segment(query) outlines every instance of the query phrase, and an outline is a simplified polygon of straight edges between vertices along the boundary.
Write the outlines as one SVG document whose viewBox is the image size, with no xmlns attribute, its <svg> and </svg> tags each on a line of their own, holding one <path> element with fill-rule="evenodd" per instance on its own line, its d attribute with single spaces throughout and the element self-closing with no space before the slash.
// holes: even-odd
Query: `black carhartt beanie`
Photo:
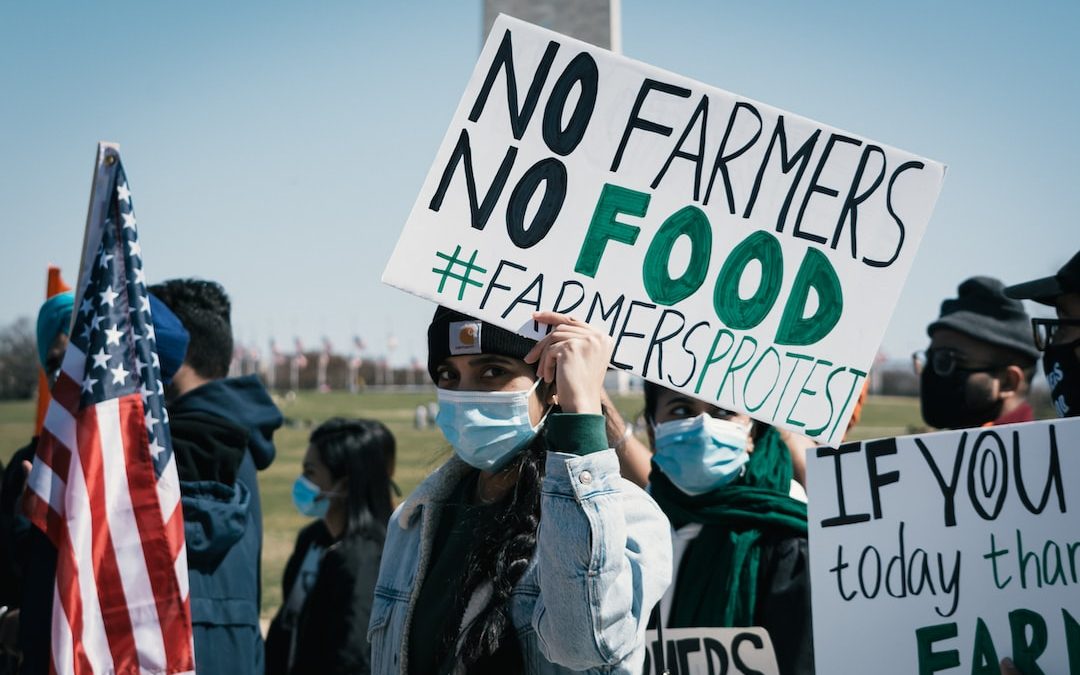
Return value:
<svg viewBox="0 0 1080 675">
<path fill-rule="evenodd" d="M 932 336 L 933 332 L 940 328 L 947 328 L 981 341 L 1018 352 L 1035 360 L 1040 356 L 1035 346 L 1029 317 L 1020 301 L 1005 296 L 1003 283 L 995 278 L 980 276 L 968 279 L 961 283 L 958 289 L 958 297 L 947 299 L 941 305 L 940 317 L 928 326 L 927 333 Z"/>
<path fill-rule="evenodd" d="M 536 343 L 536 341 L 454 310 L 439 306 L 436 310 L 428 330 L 428 371 L 433 381 L 437 382 L 436 368 L 445 359 L 451 356 L 474 354 L 495 354 L 518 359 L 523 359 Z"/>
</svg>

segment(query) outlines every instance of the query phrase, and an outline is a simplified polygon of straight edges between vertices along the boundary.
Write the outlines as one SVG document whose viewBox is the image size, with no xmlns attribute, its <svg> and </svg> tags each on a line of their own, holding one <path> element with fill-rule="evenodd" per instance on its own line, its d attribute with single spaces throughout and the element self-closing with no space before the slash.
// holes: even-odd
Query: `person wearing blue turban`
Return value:
<svg viewBox="0 0 1080 675">
<path fill-rule="evenodd" d="M 70 290 L 53 296 L 44 302 L 38 313 L 36 328 L 36 339 L 40 365 L 49 376 L 51 383 L 62 362 L 63 356 L 71 326 L 71 317 L 74 304 L 74 294 Z"/>
<path fill-rule="evenodd" d="M 49 665 L 49 639 L 57 553 L 45 534 L 33 526 L 18 512 L 17 499 L 24 488 L 28 465 L 32 462 L 38 438 L 34 437 L 29 444 L 15 453 L 3 476 L 3 485 L 0 491 L 0 547 L 19 552 L 17 557 L 0 558 L 0 574 L 12 579 L 14 596 L 0 600 L 12 610 L 5 614 L 18 623 L 18 650 L 22 653 L 22 673 L 47 673 Z M 75 295 L 67 292 L 49 298 L 40 308 L 37 324 L 37 340 L 40 362 L 52 385 L 59 373 L 67 346 Z M 167 385 L 184 361 L 190 337 L 179 318 L 153 294 L 148 294 L 162 381 Z"/>
</svg>

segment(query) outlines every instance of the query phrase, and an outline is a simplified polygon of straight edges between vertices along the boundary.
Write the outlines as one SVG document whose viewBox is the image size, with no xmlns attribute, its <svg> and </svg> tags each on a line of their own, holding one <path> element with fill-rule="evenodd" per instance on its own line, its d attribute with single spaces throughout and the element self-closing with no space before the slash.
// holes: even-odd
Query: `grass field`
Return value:
<svg viewBox="0 0 1080 675">
<path fill-rule="evenodd" d="M 259 475 L 264 514 L 263 583 L 263 616 L 270 617 L 281 603 L 280 576 L 293 546 L 296 533 L 307 521 L 291 504 L 291 486 L 298 474 L 310 431 L 317 424 L 333 416 L 367 417 L 382 420 L 393 432 L 397 440 L 398 455 L 395 479 L 405 495 L 448 456 L 450 450 L 437 429 L 417 430 L 413 428 L 414 409 L 419 404 L 434 400 L 434 390 L 416 393 L 332 393 L 326 394 L 304 393 L 291 400 L 277 400 L 288 423 L 275 436 L 278 454 L 274 463 Z M 859 439 L 906 434 L 920 429 L 921 422 L 916 399 L 872 396 L 867 402 L 860 425 L 852 432 L 852 439 Z M 6 465 L 12 453 L 27 442 L 32 432 L 33 402 L 0 402 L 0 456 Z M 623 417 L 634 418 L 642 411 L 641 395 L 614 399 Z"/>
</svg>

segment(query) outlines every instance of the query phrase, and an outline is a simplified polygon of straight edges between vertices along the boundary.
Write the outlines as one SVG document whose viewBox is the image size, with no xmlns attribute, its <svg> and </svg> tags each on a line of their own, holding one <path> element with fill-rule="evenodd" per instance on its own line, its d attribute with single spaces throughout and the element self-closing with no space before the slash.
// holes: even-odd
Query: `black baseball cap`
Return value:
<svg viewBox="0 0 1080 675">
<path fill-rule="evenodd" d="M 1007 287 L 1004 292 L 1009 297 L 1017 299 L 1029 299 L 1042 304 L 1054 306 L 1057 296 L 1067 293 L 1080 293 L 1080 252 L 1078 252 L 1053 276 L 1041 278 Z"/>
</svg>

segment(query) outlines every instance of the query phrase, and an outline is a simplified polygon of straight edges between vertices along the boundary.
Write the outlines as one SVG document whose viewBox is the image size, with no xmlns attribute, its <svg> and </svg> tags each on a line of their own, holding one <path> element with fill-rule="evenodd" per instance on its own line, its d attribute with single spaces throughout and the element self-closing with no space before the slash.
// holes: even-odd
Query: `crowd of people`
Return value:
<svg viewBox="0 0 1080 675">
<path fill-rule="evenodd" d="M 256 376 L 227 378 L 232 351 L 231 306 L 225 290 L 217 283 L 178 278 L 149 288 L 182 499 L 197 673 L 237 675 L 253 673 L 530 673 L 641 672 L 646 628 L 761 626 L 768 631 L 783 674 L 813 673 L 804 455 L 812 441 L 656 384 L 645 384 L 646 445 L 633 434 L 603 391 L 613 343 L 606 334 L 572 317 L 545 311 L 533 316 L 553 329 L 538 342 L 441 306 L 428 327 L 428 371 L 438 391 L 437 423 L 454 454 L 407 497 L 394 496 L 395 438 L 379 420 L 333 418 L 314 428 L 293 489 L 294 506 L 313 521 L 299 533 L 283 578 L 283 601 L 264 640 L 260 625 L 262 518 L 257 474 L 275 459 L 273 436 L 283 417 Z M 965 280 L 928 327 L 929 347 L 915 358 L 923 418 L 930 427 L 956 429 L 1034 420 L 1028 397 L 1040 358 L 1058 416 L 1080 416 L 1080 252 L 1054 276 L 1009 286 L 989 276 Z M 0 633 L 8 665 L 26 673 L 47 673 L 56 555 L 49 540 L 26 521 L 19 504 L 36 438 L 9 461 L 0 493 Z M 41 367 L 54 378 L 63 358 L 73 301 L 70 292 L 47 300 L 39 315 L 37 335 Z M 1021 299 L 1055 307 L 1057 318 L 1031 320 Z M 1001 673 L 1016 672 L 1006 659 Z"/>
</svg>

